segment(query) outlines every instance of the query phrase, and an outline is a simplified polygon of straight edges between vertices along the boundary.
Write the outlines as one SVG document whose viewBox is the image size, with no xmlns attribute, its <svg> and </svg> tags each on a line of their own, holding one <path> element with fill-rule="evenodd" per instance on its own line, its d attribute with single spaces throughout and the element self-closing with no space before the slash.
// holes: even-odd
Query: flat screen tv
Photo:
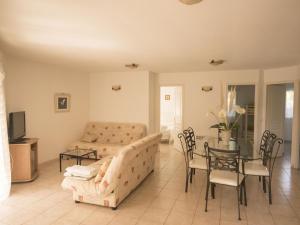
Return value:
<svg viewBox="0 0 300 225">
<path fill-rule="evenodd" d="M 23 111 L 19 111 L 21 112 L 13 112 L 9 113 L 9 119 L 8 130 L 9 140 L 11 143 L 18 142 L 22 142 L 23 140 L 23 138 L 26 134 L 25 114 L 25 112 Z"/>
</svg>

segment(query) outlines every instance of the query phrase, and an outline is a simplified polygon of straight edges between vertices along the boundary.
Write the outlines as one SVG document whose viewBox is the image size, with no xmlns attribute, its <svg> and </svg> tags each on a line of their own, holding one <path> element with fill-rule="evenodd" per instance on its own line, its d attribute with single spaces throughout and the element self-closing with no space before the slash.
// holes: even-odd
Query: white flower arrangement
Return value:
<svg viewBox="0 0 300 225">
<path fill-rule="evenodd" d="M 246 110 L 240 106 L 233 103 L 236 97 L 236 92 L 234 87 L 230 89 L 228 96 L 228 111 L 224 108 L 221 109 L 217 114 L 212 111 L 208 113 L 210 114 L 215 118 L 218 123 L 212 127 L 217 127 L 223 129 L 221 130 L 227 131 L 231 130 L 236 127 L 241 115 L 245 114 Z"/>
</svg>

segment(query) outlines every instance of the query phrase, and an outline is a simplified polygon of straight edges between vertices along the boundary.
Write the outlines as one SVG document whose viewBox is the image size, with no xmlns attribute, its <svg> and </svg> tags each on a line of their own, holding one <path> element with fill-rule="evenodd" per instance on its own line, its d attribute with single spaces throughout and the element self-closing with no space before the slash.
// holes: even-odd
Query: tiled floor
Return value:
<svg viewBox="0 0 300 225">
<path fill-rule="evenodd" d="M 50 163 L 41 167 L 39 179 L 31 183 L 13 185 L 11 197 L 0 205 L 0 225 L 13 225 L 26 224 L 43 225 L 47 224 L 68 225 L 75 225 L 79 224 L 86 225 L 136 225 L 158 225 L 162 224 L 171 225 L 199 225 L 204 224 L 213 225 L 217 224 L 226 225 L 244 224 L 255 225 L 300 225 L 300 171 L 290 169 L 288 157 L 278 160 L 274 174 L 273 185 L 273 205 L 269 206 L 268 201 L 257 178 L 247 178 L 248 207 L 241 206 L 242 221 L 237 221 L 236 193 L 234 188 L 217 186 L 215 200 L 209 199 L 208 212 L 204 212 L 205 172 L 197 172 L 194 181 L 190 186 L 188 193 L 184 193 L 184 160 L 181 154 L 167 145 L 162 145 L 157 160 L 156 171 L 134 192 L 122 203 L 116 211 L 103 207 L 85 204 L 76 204 L 72 201 L 71 192 L 62 190 L 60 184 L 63 178 L 58 169 L 58 162 Z M 64 161 L 65 164 L 72 161 Z"/>
</svg>

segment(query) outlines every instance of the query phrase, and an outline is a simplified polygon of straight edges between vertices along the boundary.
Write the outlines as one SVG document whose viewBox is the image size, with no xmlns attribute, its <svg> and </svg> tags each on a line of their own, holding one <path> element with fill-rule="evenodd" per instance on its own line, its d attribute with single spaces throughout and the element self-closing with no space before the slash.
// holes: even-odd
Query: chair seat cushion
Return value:
<svg viewBox="0 0 300 225">
<path fill-rule="evenodd" d="M 190 159 L 189 166 L 190 168 L 194 168 L 198 169 L 205 170 L 207 169 L 206 158 L 202 157 L 199 157 L 195 158 L 191 160 Z"/>
<path fill-rule="evenodd" d="M 221 184 L 226 185 L 232 186 L 236 186 L 240 185 L 244 178 L 244 175 L 240 174 L 239 173 L 239 182 L 237 182 L 237 176 L 238 174 L 235 172 L 223 170 L 212 170 L 209 178 L 211 183 Z"/>
<path fill-rule="evenodd" d="M 245 162 L 244 167 L 244 171 L 246 175 L 263 176 L 269 176 L 269 172 L 267 167 L 263 165 L 262 164 L 262 163 L 255 161 L 248 161 L 250 162 Z"/>
</svg>

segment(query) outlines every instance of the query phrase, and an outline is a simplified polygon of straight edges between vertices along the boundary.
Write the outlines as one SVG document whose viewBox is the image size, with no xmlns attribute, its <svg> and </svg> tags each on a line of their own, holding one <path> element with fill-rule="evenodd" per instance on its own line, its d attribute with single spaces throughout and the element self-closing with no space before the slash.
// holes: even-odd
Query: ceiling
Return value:
<svg viewBox="0 0 300 225">
<path fill-rule="evenodd" d="M 209 70 L 248 69 L 268 68 L 300 64 L 300 0 L 204 0 L 198 4 L 188 6 L 181 3 L 177 0 L 47 0 L 40 1 L 34 0 L 0 0 L 0 47 L 5 53 L 41 62 L 67 66 L 88 71 L 127 71 L 123 64 L 135 62 L 141 65 L 140 69 L 158 72 L 204 71 Z M 225 64 L 215 67 L 208 64 L 212 58 L 226 60 Z"/>
</svg>

